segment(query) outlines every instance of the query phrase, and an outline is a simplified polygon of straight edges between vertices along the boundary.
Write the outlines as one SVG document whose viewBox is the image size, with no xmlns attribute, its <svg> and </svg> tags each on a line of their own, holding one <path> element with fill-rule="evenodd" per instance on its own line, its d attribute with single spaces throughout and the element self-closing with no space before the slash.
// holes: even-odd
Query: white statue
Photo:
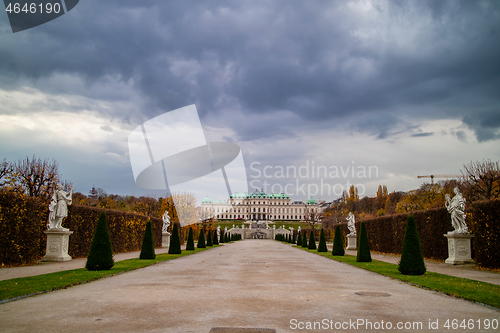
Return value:
<svg viewBox="0 0 500 333">
<path fill-rule="evenodd" d="M 217 238 L 220 239 L 220 225 L 218 225 L 217 228 Z"/>
<path fill-rule="evenodd" d="M 63 219 L 68 216 L 67 205 L 71 205 L 72 201 L 72 187 L 69 193 L 64 191 L 64 187 L 60 184 L 58 184 L 52 196 L 52 199 L 49 205 L 49 230 L 57 229 L 58 230 L 69 230 L 61 226 Z"/>
<path fill-rule="evenodd" d="M 235 227 L 234 223 L 232 226 L 233 230 Z"/>
<path fill-rule="evenodd" d="M 273 229 L 275 229 L 275 225 L 273 225 Z"/>
<path fill-rule="evenodd" d="M 244 229 L 245 227 L 243 223 L 241 226 L 241 229 Z"/>
<path fill-rule="evenodd" d="M 300 225 L 298 228 L 298 233 L 300 233 L 301 229 Z"/>
<path fill-rule="evenodd" d="M 168 211 L 166 210 L 162 217 L 163 222 L 162 233 L 168 233 L 168 228 L 170 225 L 170 221 L 168 213 Z"/>
<path fill-rule="evenodd" d="M 445 194 L 445 206 L 451 215 L 452 225 L 455 229 L 452 233 L 460 234 L 464 234 L 468 233 L 468 228 L 465 222 L 466 217 L 465 210 L 465 203 L 466 199 L 462 195 L 456 186 L 454 189 L 455 196 L 451 199 L 449 194 Z"/>
<path fill-rule="evenodd" d="M 289 227 L 290 230 L 293 234 L 294 228 L 293 227 Z"/>
<path fill-rule="evenodd" d="M 348 222 L 347 226 L 349 230 L 349 235 L 356 235 L 355 222 L 355 218 L 351 211 L 350 213 L 349 211 L 348 217 L 346 219 Z"/>
</svg>

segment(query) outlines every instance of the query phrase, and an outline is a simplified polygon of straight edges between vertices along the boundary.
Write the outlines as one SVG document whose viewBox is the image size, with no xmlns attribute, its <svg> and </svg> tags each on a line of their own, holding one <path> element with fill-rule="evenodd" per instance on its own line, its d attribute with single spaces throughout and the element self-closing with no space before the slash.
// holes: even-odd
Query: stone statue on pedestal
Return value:
<svg viewBox="0 0 500 333">
<path fill-rule="evenodd" d="M 168 227 L 169 227 L 171 223 L 169 218 L 168 211 L 166 210 L 162 217 L 163 222 L 162 233 L 167 233 L 168 231 Z"/>
<path fill-rule="evenodd" d="M 63 220 L 68 214 L 67 205 L 71 205 L 72 201 L 72 189 L 68 192 L 64 191 L 64 185 L 58 184 L 52 196 L 52 199 L 49 205 L 49 215 L 48 222 L 49 220 L 48 230 L 69 230 L 61 226 Z"/>
<path fill-rule="evenodd" d="M 220 225 L 218 225 L 217 228 L 217 237 L 220 238 Z"/>
<path fill-rule="evenodd" d="M 349 211 L 348 217 L 346 219 L 348 222 L 347 226 L 349 230 L 349 234 L 347 235 L 356 235 L 355 222 L 355 218 L 351 211 L 350 213 Z"/>
<path fill-rule="evenodd" d="M 452 199 L 449 194 L 445 194 L 445 206 L 451 215 L 452 225 L 454 227 L 454 231 L 451 233 L 460 234 L 464 234 L 468 233 L 468 228 L 465 222 L 466 217 L 465 210 L 465 204 L 466 200 L 459 191 L 459 190 L 456 186 L 454 189 L 455 196 Z"/>
</svg>

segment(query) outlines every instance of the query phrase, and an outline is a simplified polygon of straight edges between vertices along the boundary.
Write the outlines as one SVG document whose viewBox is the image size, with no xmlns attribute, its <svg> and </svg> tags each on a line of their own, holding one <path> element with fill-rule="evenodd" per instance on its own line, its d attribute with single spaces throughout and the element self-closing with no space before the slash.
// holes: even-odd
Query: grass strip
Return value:
<svg viewBox="0 0 500 333">
<path fill-rule="evenodd" d="M 211 247 L 200 249 L 195 249 L 195 251 L 189 251 L 183 250 L 181 254 L 169 254 L 167 253 L 157 254 L 155 259 L 129 259 L 115 262 L 114 266 L 110 270 L 96 271 L 89 271 L 85 268 L 64 271 L 27 277 L 17 278 L 0 281 L 0 304 L 7 301 L 50 291 L 67 288 L 72 286 L 89 282 L 106 277 L 145 267 L 161 262 L 170 260 L 210 249 Z"/>
<path fill-rule="evenodd" d="M 468 300 L 485 304 L 498 308 L 500 308 L 500 286 L 494 284 L 432 272 L 427 272 L 423 275 L 403 275 L 398 270 L 398 265 L 382 261 L 374 260 L 370 263 L 362 262 L 356 262 L 356 256 L 351 255 L 339 256 L 332 256 L 331 252 L 320 253 L 315 250 L 310 250 L 300 247 L 298 248 L 331 259 L 364 269 L 421 287 L 441 292 L 450 295 Z"/>
</svg>

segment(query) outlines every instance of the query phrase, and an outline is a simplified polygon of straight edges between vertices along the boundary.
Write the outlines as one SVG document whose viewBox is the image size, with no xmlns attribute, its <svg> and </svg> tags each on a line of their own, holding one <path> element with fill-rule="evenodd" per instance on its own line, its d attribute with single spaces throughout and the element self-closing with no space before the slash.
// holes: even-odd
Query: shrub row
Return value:
<svg viewBox="0 0 500 333">
<path fill-rule="evenodd" d="M 47 202 L 34 198 L 7 193 L 0 193 L 0 265 L 19 265 L 33 263 L 39 260 L 45 255 L 46 243 L 46 236 L 43 232 L 47 229 L 48 209 Z M 142 215 L 120 211 L 105 209 L 106 213 L 113 251 L 117 253 L 140 250 L 148 217 Z M 104 209 L 92 207 L 71 205 L 68 209 L 68 217 L 63 221 L 62 226 L 74 232 L 70 237 L 68 253 L 72 258 L 82 258 L 88 255 L 95 227 L 100 213 Z M 161 247 L 162 220 L 158 218 L 150 218 L 152 224 L 154 236 L 154 247 Z"/>
<path fill-rule="evenodd" d="M 467 217 L 466 221 L 470 231 L 474 236 L 472 240 L 472 256 L 480 267 L 495 268 L 500 268 L 500 247 L 496 244 L 496 240 L 500 239 L 500 199 L 487 201 L 475 202 L 468 204 L 466 209 Z M 413 212 L 421 243 L 423 256 L 427 258 L 445 260 L 448 256 L 447 240 L 443 235 L 453 230 L 450 216 L 445 207 Z M 381 217 L 365 220 L 371 251 L 400 254 L 402 249 L 406 223 L 409 213 Z M 342 223 L 341 228 L 344 236 L 348 233 L 347 223 Z M 359 236 L 361 221 L 356 221 L 356 228 Z"/>
</svg>

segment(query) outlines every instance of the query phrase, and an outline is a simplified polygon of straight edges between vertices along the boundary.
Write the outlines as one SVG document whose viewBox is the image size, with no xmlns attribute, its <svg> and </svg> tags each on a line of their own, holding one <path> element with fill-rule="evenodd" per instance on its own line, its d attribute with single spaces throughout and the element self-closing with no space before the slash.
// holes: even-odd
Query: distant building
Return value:
<svg viewBox="0 0 500 333">
<path fill-rule="evenodd" d="M 201 206 L 202 219 L 204 219 L 212 217 L 219 220 L 234 220 L 238 219 L 247 220 L 265 220 L 269 221 L 290 220 L 299 221 L 304 220 L 304 217 L 312 212 L 319 213 L 320 208 L 315 199 L 311 198 L 307 202 L 299 201 L 291 202 L 289 196 L 282 193 L 280 194 L 272 193 L 268 195 L 265 192 L 256 190 L 253 194 L 240 193 L 236 193 L 230 196 L 229 200 L 225 201 L 212 201 L 208 196 L 203 200 Z"/>
<path fill-rule="evenodd" d="M 94 184 L 92 188 L 89 192 L 89 198 L 96 199 L 98 196 L 98 191 L 96 190 Z"/>
</svg>

